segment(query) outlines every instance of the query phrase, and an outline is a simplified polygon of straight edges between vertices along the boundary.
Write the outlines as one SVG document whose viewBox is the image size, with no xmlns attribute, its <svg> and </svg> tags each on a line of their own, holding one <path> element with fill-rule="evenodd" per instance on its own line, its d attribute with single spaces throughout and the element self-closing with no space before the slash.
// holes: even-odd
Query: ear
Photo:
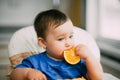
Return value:
<svg viewBox="0 0 120 80">
<path fill-rule="evenodd" d="M 45 50 L 46 48 L 46 41 L 41 37 L 39 37 L 38 40 L 38 44 L 44 48 Z"/>
</svg>

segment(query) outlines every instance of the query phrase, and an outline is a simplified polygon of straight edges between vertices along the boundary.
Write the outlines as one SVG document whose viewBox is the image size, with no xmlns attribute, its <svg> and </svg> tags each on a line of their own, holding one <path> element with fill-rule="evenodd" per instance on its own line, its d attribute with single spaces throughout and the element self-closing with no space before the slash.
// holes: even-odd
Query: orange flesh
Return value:
<svg viewBox="0 0 120 80">
<path fill-rule="evenodd" d="M 83 77 L 81 78 L 75 78 L 71 80 L 87 80 Z"/>
<path fill-rule="evenodd" d="M 80 56 L 75 55 L 75 47 L 72 48 L 68 50 L 64 51 L 64 57 L 67 63 L 68 62 L 70 64 L 77 64 L 80 60 Z"/>
</svg>

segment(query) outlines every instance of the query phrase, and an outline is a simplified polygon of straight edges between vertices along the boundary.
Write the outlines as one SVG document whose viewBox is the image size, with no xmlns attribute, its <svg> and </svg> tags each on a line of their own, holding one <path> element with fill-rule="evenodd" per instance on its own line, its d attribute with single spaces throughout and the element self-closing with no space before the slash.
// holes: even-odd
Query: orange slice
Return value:
<svg viewBox="0 0 120 80">
<path fill-rule="evenodd" d="M 64 57 L 67 63 L 68 62 L 70 64 L 77 64 L 80 60 L 80 56 L 75 55 L 75 47 L 70 48 L 72 49 L 66 50 L 64 52 Z"/>
<path fill-rule="evenodd" d="M 79 78 L 75 78 L 71 79 L 63 79 L 66 80 L 87 80 L 83 77 Z M 64 80 L 60 78 L 59 78 L 56 80 Z"/>
<path fill-rule="evenodd" d="M 83 77 L 81 78 L 75 78 L 71 80 L 87 80 Z"/>
</svg>

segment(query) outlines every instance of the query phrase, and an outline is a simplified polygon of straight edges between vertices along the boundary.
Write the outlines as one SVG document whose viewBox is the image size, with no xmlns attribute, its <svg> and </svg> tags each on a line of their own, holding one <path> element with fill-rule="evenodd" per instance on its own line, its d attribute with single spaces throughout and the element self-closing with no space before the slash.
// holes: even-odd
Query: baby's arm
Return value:
<svg viewBox="0 0 120 80">
<path fill-rule="evenodd" d="M 11 72 L 10 77 L 11 80 L 46 80 L 46 76 L 41 72 L 37 70 L 29 68 L 19 68 L 15 69 Z"/>
<path fill-rule="evenodd" d="M 88 80 L 102 80 L 103 79 L 103 75 L 102 77 L 103 73 L 102 66 L 101 67 L 100 61 L 96 60 L 97 59 L 93 56 L 95 55 L 92 55 L 91 51 L 84 45 L 81 44 L 77 46 L 76 49 L 76 54 L 78 55 L 85 60 L 86 65 L 87 69 L 87 76 Z"/>
</svg>

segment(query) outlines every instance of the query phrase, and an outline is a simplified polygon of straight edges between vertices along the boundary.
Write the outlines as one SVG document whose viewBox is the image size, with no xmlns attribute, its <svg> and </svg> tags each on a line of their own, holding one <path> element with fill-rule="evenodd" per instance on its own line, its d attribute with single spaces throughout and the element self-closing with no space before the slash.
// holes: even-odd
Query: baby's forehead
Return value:
<svg viewBox="0 0 120 80">
<path fill-rule="evenodd" d="M 71 20 L 67 20 L 66 22 L 56 27 L 53 28 L 57 29 L 55 28 L 66 27 L 73 27 L 72 21 Z"/>
<path fill-rule="evenodd" d="M 67 27 L 68 26 L 73 26 L 72 22 L 70 21 L 72 20 L 69 20 L 67 21 L 63 24 L 58 27 L 65 26 Z"/>
<path fill-rule="evenodd" d="M 71 21 L 68 21 L 63 24 L 54 29 L 53 32 L 61 33 L 61 32 L 65 33 L 69 33 L 73 32 L 73 26 Z"/>
<path fill-rule="evenodd" d="M 66 32 L 64 33 L 68 32 L 72 32 L 73 25 L 71 21 L 72 20 L 67 20 L 66 22 L 56 27 L 55 25 L 54 27 L 54 25 L 49 28 L 46 32 L 47 35 L 49 35 L 49 33 L 58 34 L 56 33 Z"/>
</svg>

